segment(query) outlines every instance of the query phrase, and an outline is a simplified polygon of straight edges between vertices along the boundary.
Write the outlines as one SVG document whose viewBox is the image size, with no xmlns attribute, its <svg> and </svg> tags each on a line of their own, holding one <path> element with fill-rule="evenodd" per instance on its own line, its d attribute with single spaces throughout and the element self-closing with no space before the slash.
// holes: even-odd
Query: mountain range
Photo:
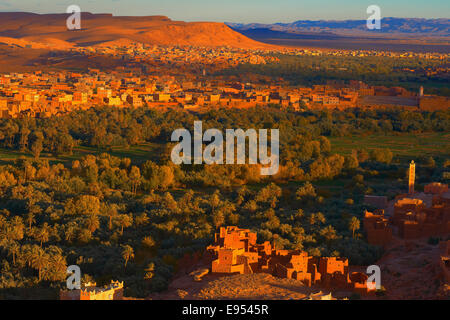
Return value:
<svg viewBox="0 0 450 320">
<path fill-rule="evenodd" d="M 326 20 L 319 20 L 315 21 L 309 20 L 300 20 L 290 23 L 278 23 L 270 24 L 252 23 L 248 24 L 236 23 L 226 23 L 227 25 L 244 34 L 251 34 L 252 30 L 257 30 L 259 34 L 266 32 L 272 36 L 280 36 L 282 32 L 284 37 L 291 35 L 300 34 L 306 35 L 309 34 L 341 35 L 353 36 L 358 35 L 384 36 L 415 36 L 450 37 L 450 19 L 434 19 L 412 18 L 399 18 L 390 17 L 381 19 L 381 30 L 369 30 L 366 25 L 366 20 L 344 20 L 340 21 Z"/>
<path fill-rule="evenodd" d="M 359 49 L 406 50 L 445 52 L 450 51 L 450 19 L 440 19 L 382 18 L 381 30 L 369 31 L 364 20 L 326 21 L 322 20 L 318 21 L 301 20 L 290 23 L 260 24 L 255 23 L 249 24 L 209 22 L 192 22 L 174 21 L 165 16 L 114 16 L 110 14 L 94 14 L 85 12 L 81 13 L 81 30 L 68 31 L 66 25 L 69 14 L 40 14 L 20 12 L 0 12 L 0 43 L 19 48 L 30 47 L 34 49 L 65 49 L 76 47 L 119 45 L 127 45 L 138 42 L 143 44 L 216 47 L 223 46 L 252 49 L 272 48 L 282 46 Z"/>
</svg>

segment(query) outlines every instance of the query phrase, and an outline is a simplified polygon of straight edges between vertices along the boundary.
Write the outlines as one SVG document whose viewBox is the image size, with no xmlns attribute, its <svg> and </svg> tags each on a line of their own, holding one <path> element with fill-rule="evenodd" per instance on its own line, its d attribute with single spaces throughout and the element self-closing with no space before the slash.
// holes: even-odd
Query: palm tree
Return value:
<svg viewBox="0 0 450 320">
<path fill-rule="evenodd" d="M 87 227 L 90 231 L 92 233 L 99 228 L 100 224 L 100 223 L 99 219 L 97 215 L 89 215 L 86 219 L 86 229 Z"/>
<path fill-rule="evenodd" d="M 32 224 L 36 222 L 34 213 L 30 211 L 27 215 L 26 220 L 28 224 L 29 228 L 30 230 L 31 228 Z"/>
<path fill-rule="evenodd" d="M 339 237 L 335 229 L 330 225 L 328 225 L 320 231 L 320 233 L 324 238 L 327 244 L 329 244 L 334 240 L 338 239 Z"/>
<path fill-rule="evenodd" d="M 16 257 L 20 252 L 20 246 L 16 241 L 12 241 L 8 249 L 9 250 L 9 254 L 12 256 L 13 260 L 13 263 L 15 266 L 16 262 Z"/>
<path fill-rule="evenodd" d="M 355 231 L 360 229 L 360 221 L 354 216 L 353 216 L 350 221 L 349 224 L 349 228 L 352 232 L 352 236 L 354 240 L 355 237 Z"/>
<path fill-rule="evenodd" d="M 2 215 L 0 215 L 0 227 L 4 227 L 2 226 L 6 225 L 7 221 L 6 217 Z"/>
<path fill-rule="evenodd" d="M 133 221 L 132 215 L 122 214 L 117 217 L 117 222 L 118 224 L 121 228 L 121 234 L 123 234 L 123 231 L 125 227 L 129 227 L 132 225 Z"/>
<path fill-rule="evenodd" d="M 42 249 L 42 244 L 48 241 L 50 236 L 48 224 L 46 223 L 43 224 L 45 225 L 41 228 L 36 230 L 35 234 L 34 236 L 36 240 L 40 242 L 40 245 Z"/>
<path fill-rule="evenodd" d="M 17 216 L 16 216 L 12 218 L 11 223 L 13 227 L 14 237 L 15 240 L 21 240 L 23 239 L 24 229 L 23 219 L 21 217 Z"/>
<path fill-rule="evenodd" d="M 40 282 L 42 278 L 42 271 L 43 269 L 48 263 L 49 258 L 47 253 L 41 248 L 37 247 L 36 251 L 35 249 L 31 260 L 31 264 L 33 268 L 38 270 L 38 278 Z"/>
<path fill-rule="evenodd" d="M 129 260 L 134 258 L 134 251 L 132 247 L 128 245 L 123 245 L 122 256 L 125 261 L 125 269 L 127 264 L 127 263 Z"/>
<path fill-rule="evenodd" d="M 31 262 L 33 255 L 33 249 L 37 247 L 36 246 L 32 246 L 28 244 L 25 244 L 21 249 L 21 256 L 23 257 L 24 261 L 28 266 L 29 267 L 31 267 Z"/>
<path fill-rule="evenodd" d="M 135 166 L 134 165 L 131 169 L 129 176 L 129 177 L 131 184 L 132 193 L 135 194 L 136 194 L 137 189 L 141 182 L 141 176 L 139 168 Z"/>
<path fill-rule="evenodd" d="M 136 217 L 135 222 L 135 227 L 138 227 L 140 225 L 145 225 L 150 220 L 146 213 L 142 213 L 142 214 Z"/>
<path fill-rule="evenodd" d="M 45 269 L 45 273 L 44 278 L 53 281 L 61 280 L 65 279 L 66 275 L 67 264 L 65 258 L 62 254 L 62 251 L 59 247 L 51 246 L 48 251 L 49 253 L 49 262 Z"/>
<path fill-rule="evenodd" d="M 150 236 L 145 236 L 142 240 L 141 242 L 143 247 L 150 249 L 154 248 L 156 243 L 155 242 Z"/>
<path fill-rule="evenodd" d="M 75 227 L 72 225 L 68 225 L 65 230 L 65 240 L 69 242 L 71 242 L 74 237 L 75 237 L 76 231 Z"/>
<path fill-rule="evenodd" d="M 108 223 L 108 227 L 110 231 L 112 228 L 112 222 L 113 218 L 117 216 L 117 207 L 114 203 L 113 205 L 110 205 L 109 208 L 106 213 L 109 218 Z"/>
</svg>

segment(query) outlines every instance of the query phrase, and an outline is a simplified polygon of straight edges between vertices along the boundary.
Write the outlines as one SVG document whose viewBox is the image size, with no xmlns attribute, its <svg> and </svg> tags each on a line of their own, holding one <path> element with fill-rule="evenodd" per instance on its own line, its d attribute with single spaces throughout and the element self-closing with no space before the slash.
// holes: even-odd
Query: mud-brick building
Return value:
<svg viewBox="0 0 450 320">
<path fill-rule="evenodd" d="M 448 192 L 448 185 L 446 184 L 434 182 L 433 183 L 427 184 L 424 188 L 424 193 L 428 194 L 441 195 L 447 192 Z"/>
<path fill-rule="evenodd" d="M 335 257 L 312 257 L 300 250 L 277 250 L 267 241 L 262 244 L 256 244 L 256 234 L 247 229 L 241 229 L 233 226 L 224 228 L 223 226 L 215 236 L 215 245 L 208 246 L 207 250 L 215 256 L 211 266 L 212 273 L 237 273 L 241 274 L 262 273 L 268 273 L 281 278 L 301 280 L 306 286 L 317 285 L 333 288 L 349 290 L 363 294 L 373 293 L 375 288 L 369 288 L 367 282 L 367 275 L 358 272 L 350 273 L 348 259 Z"/>
<path fill-rule="evenodd" d="M 115 281 L 111 281 L 110 285 L 103 287 L 96 287 L 96 283 L 89 283 L 85 285 L 81 289 L 69 290 L 60 290 L 60 300 L 122 300 L 123 296 L 123 282 Z"/>
<path fill-rule="evenodd" d="M 216 243 L 222 247 L 225 247 L 233 249 L 238 249 L 243 248 L 247 251 L 251 247 L 256 245 L 256 241 L 257 237 L 256 233 L 252 232 L 247 229 L 240 229 L 236 227 L 229 227 L 227 228 L 220 228 L 219 234 L 216 234 L 215 237 Z"/>
<path fill-rule="evenodd" d="M 389 219 L 385 218 L 383 210 L 378 210 L 372 213 L 366 211 L 363 224 L 367 235 L 367 239 L 370 244 L 385 246 L 391 241 L 394 227 L 396 228 L 399 237 L 405 239 L 415 239 L 425 237 L 445 236 L 450 234 L 450 194 L 447 184 L 433 182 L 424 187 L 424 192 L 415 192 L 413 187 L 411 193 L 399 195 L 395 199 L 393 215 Z"/>
<path fill-rule="evenodd" d="M 450 234 L 450 192 L 448 192 L 448 184 L 432 183 L 424 187 L 424 193 L 411 195 L 406 198 L 398 199 L 394 206 L 394 212 L 392 221 L 394 225 L 398 227 L 398 232 L 400 237 L 406 239 L 414 239 L 424 237 L 441 236 Z M 430 200 L 427 204 L 424 200 Z"/>
<path fill-rule="evenodd" d="M 206 249 L 218 258 L 212 262 L 212 272 L 219 273 L 252 273 L 259 268 L 258 263 L 260 255 L 269 254 L 272 250 L 270 242 L 266 242 L 260 246 L 256 244 L 257 234 L 247 229 L 242 229 L 232 226 L 234 227 L 220 228 L 219 233 L 215 233 L 215 244 Z"/>
<path fill-rule="evenodd" d="M 363 227 L 366 232 L 367 236 L 367 240 L 370 244 L 382 246 L 386 246 L 392 239 L 392 228 L 389 224 L 389 220 L 384 216 L 384 210 L 377 210 L 373 213 L 365 211 L 363 223 Z"/>
</svg>

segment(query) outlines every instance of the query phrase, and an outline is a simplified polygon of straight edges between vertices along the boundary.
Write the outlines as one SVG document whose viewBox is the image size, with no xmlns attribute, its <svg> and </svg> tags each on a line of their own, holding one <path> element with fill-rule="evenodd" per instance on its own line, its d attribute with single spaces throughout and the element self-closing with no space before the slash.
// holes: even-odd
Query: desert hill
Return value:
<svg viewBox="0 0 450 320">
<path fill-rule="evenodd" d="M 304 48 L 341 49 L 395 51 L 434 52 L 447 53 L 450 49 L 450 19 L 427 19 L 405 18 L 393 18 L 387 17 L 382 19 L 380 30 L 367 30 L 366 20 L 352 20 L 332 21 L 320 20 L 316 21 L 306 20 L 301 20 L 290 23 L 278 23 L 270 24 L 252 23 L 248 24 L 234 23 L 226 23 L 231 28 L 248 37 L 257 41 L 274 44 L 281 46 L 290 46 Z"/>
<path fill-rule="evenodd" d="M 121 43 L 127 44 L 133 42 L 161 45 L 182 45 L 205 46 L 209 47 L 226 46 L 242 48 L 264 48 L 268 45 L 250 39 L 222 23 L 208 22 L 191 22 L 173 21 L 167 17 L 161 16 L 142 16 L 138 17 L 116 16 L 109 14 L 101 14 L 81 13 L 81 30 L 68 31 L 66 27 L 66 21 L 69 16 L 68 14 L 45 14 L 0 12 L 0 41 L 6 43 L 27 44 L 33 47 L 42 45 L 59 49 L 67 48 L 73 46 L 92 46 L 110 43 L 116 44 Z"/>
</svg>

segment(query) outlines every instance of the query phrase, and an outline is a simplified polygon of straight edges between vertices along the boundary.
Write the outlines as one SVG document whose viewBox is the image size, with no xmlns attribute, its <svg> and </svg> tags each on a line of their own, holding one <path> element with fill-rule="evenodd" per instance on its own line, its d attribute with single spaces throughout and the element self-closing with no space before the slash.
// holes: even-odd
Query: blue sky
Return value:
<svg viewBox="0 0 450 320">
<path fill-rule="evenodd" d="M 286 22 L 308 19 L 313 20 L 324 19 L 331 20 L 354 19 L 367 19 L 366 8 L 370 5 L 375 4 L 381 7 L 382 17 L 409 17 L 432 18 L 450 18 L 450 0 L 317 0 L 166 0 L 0 0 L 0 11 L 24 11 L 40 13 L 63 13 L 69 5 L 76 4 L 80 6 L 82 10 L 97 13 L 112 13 L 116 15 L 165 15 L 175 20 L 196 21 L 245 22 L 259 22 L 263 23 Z"/>
</svg>

